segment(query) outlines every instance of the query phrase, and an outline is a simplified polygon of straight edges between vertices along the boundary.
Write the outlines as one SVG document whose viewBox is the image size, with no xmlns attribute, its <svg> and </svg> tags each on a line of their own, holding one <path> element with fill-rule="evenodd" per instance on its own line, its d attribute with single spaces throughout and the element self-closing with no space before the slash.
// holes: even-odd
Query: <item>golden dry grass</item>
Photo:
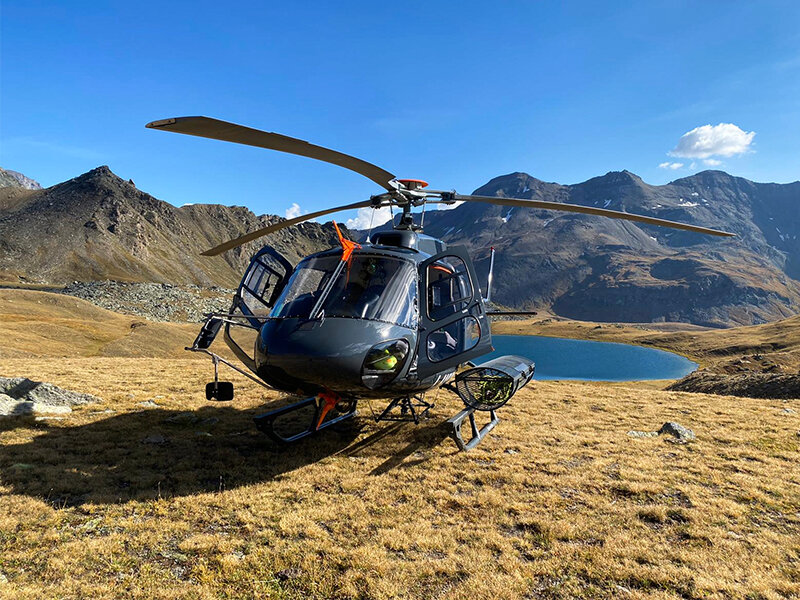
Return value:
<svg viewBox="0 0 800 600">
<path fill-rule="evenodd" d="M 533 383 L 502 410 L 502 423 L 475 451 L 460 454 L 439 424 L 459 409 L 458 400 L 442 391 L 432 419 L 418 426 L 377 425 L 363 415 L 352 429 L 329 433 L 287 450 L 275 450 L 249 419 L 263 409 L 264 395 L 257 385 L 237 377 L 238 398 L 232 406 L 209 405 L 200 395 L 208 371 L 192 360 L 109 358 L 0 360 L 2 374 L 32 376 L 104 398 L 104 405 L 83 407 L 61 421 L 14 420 L 0 424 L 0 570 L 9 578 L 0 591 L 7 598 L 78 597 L 205 598 L 457 598 L 680 597 L 787 598 L 800 594 L 799 416 L 783 411 L 798 402 L 735 399 L 588 383 Z M 699 440 L 683 446 L 661 439 L 632 439 L 628 430 L 652 430 L 671 419 L 694 429 Z M 153 434 L 167 438 L 164 444 L 142 443 Z M 138 403 L 151 399 L 160 407 L 147 409 Z M 166 420 L 187 411 L 175 424 Z"/>
<path fill-rule="evenodd" d="M 24 297 L 0 291 L 1 376 L 25 376 L 100 396 L 104 404 L 83 406 L 61 420 L 0 419 L 0 571 L 9 581 L 0 584 L 0 598 L 612 598 L 788 598 L 800 596 L 800 401 L 758 400 L 660 391 L 651 384 L 534 382 L 500 411 L 502 422 L 473 452 L 459 453 L 440 425 L 460 408 L 460 401 L 445 391 L 438 395 L 432 418 L 418 426 L 374 424 L 366 402 L 352 425 L 286 449 L 277 449 L 252 426 L 252 416 L 286 401 L 236 374 L 237 399 L 230 405 L 208 404 L 201 393 L 211 366 L 181 355 L 197 326 L 130 326 L 137 318 L 113 314 L 72 299 L 34 292 Z M 695 430 L 698 440 L 682 446 L 661 438 L 633 439 L 628 430 L 654 430 L 671 419 Z M 138 353 L 161 358 L 105 356 Z M 148 333 L 135 342 L 137 328 Z"/>
<path fill-rule="evenodd" d="M 182 349 L 191 344 L 198 330 L 198 325 L 152 322 L 140 317 L 118 314 L 96 306 L 84 300 L 66 295 L 23 289 L 0 289 L 0 345 L 0 358 L 35 356 L 128 356 L 175 357 L 188 354 Z"/>
</svg>

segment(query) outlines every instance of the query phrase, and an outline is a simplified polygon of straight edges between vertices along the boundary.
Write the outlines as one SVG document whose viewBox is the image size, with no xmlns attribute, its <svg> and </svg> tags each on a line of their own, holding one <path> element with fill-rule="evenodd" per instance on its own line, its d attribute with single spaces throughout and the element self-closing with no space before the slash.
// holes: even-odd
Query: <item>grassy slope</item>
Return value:
<svg viewBox="0 0 800 600">
<path fill-rule="evenodd" d="M 282 400 L 236 375 L 237 399 L 232 405 L 209 405 L 201 394 L 211 368 L 192 359 L 107 357 L 109 339 L 127 350 L 153 347 L 127 344 L 131 320 L 66 298 L 67 305 L 55 307 L 65 331 L 73 330 L 85 357 L 0 357 L 0 374 L 32 377 L 103 397 L 104 405 L 81 407 L 60 421 L 0 420 L 0 570 L 10 582 L 0 585 L 2 598 L 128 597 L 157 598 L 193 597 L 356 598 L 685 597 L 782 598 L 800 595 L 800 503 L 798 470 L 800 417 L 783 409 L 800 410 L 800 403 L 675 393 L 622 384 L 535 382 L 501 411 L 502 422 L 474 452 L 458 453 L 439 425 L 460 408 L 452 394 L 440 392 L 433 418 L 419 426 L 374 424 L 365 405 L 357 429 L 329 433 L 287 450 L 277 451 L 252 427 L 251 416 Z M 662 438 L 632 439 L 627 430 L 654 430 L 670 419 L 695 429 L 698 441 L 675 446 Z M 20 316 L 11 321 L 0 296 L 2 336 L 8 343 L 8 328 L 24 329 Z M 175 348 L 184 343 L 179 327 L 162 331 Z M 27 320 L 54 324 L 50 306 Z M 142 443 L 154 434 L 166 438 L 163 444 Z M 154 399 L 158 407 L 140 405 Z"/>
<path fill-rule="evenodd" d="M 186 355 L 184 347 L 191 344 L 198 330 L 197 324 L 155 323 L 139 317 L 118 314 L 98 307 L 81 299 L 59 294 L 17 289 L 0 289 L 0 339 L 5 340 L 0 349 L 0 358 L 32 356 L 117 356 L 176 357 Z"/>
</svg>

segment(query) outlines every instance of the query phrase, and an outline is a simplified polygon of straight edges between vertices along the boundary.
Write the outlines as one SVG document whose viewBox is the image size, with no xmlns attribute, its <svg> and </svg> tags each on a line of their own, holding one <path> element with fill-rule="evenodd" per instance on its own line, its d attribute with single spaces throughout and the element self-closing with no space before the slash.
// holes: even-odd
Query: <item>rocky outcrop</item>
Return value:
<svg viewBox="0 0 800 600">
<path fill-rule="evenodd" d="M 90 394 L 86 394 L 69 391 L 49 383 L 38 382 L 25 378 L 8 378 L 0 377 L 0 416 L 17 416 L 35 413 L 54 413 L 59 414 L 71 412 L 73 406 L 97 402 L 101 402 L 101 399 Z"/>
<path fill-rule="evenodd" d="M 74 281 L 58 291 L 65 294 L 81 298 L 101 307 L 115 312 L 142 316 L 154 321 L 193 322 L 201 322 L 209 312 L 226 312 L 230 307 L 235 290 L 214 286 L 205 289 L 195 285 L 179 285 L 150 283 L 129 283 L 113 281 L 104 281 L 82 282 Z"/>
</svg>

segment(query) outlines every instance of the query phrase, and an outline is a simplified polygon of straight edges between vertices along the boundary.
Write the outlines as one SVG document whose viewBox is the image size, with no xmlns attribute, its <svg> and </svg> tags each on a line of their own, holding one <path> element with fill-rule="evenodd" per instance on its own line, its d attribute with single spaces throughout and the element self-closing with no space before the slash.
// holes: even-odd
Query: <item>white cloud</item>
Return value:
<svg viewBox="0 0 800 600">
<path fill-rule="evenodd" d="M 659 168 L 666 169 L 675 170 L 679 169 L 685 165 L 683 163 L 675 162 L 664 162 L 659 164 Z"/>
<path fill-rule="evenodd" d="M 285 212 L 285 219 L 292 219 L 300 216 L 308 212 L 302 210 L 298 203 L 293 203 Z"/>
<path fill-rule="evenodd" d="M 715 126 L 709 124 L 693 129 L 682 136 L 676 146 L 669 154 L 676 157 L 706 159 L 715 155 L 728 157 L 748 152 L 756 132 L 746 132 L 734 124 L 728 123 L 721 123 Z"/>
<path fill-rule="evenodd" d="M 708 166 L 718 166 L 722 164 L 722 161 L 714 159 L 708 158 L 710 159 L 705 159 L 704 158 L 703 163 Z"/>
<path fill-rule="evenodd" d="M 392 214 L 389 207 L 383 207 L 376 209 L 368 207 L 358 209 L 356 218 L 352 219 L 348 219 L 345 223 L 348 229 L 353 229 L 366 230 L 370 228 L 370 224 L 374 228 L 384 224 L 391 219 Z"/>
</svg>

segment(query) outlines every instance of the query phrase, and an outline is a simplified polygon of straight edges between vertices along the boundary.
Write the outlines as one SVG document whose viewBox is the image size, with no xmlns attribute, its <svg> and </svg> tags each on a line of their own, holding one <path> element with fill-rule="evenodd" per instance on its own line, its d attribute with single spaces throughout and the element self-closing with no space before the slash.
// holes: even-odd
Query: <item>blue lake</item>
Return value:
<svg viewBox="0 0 800 600">
<path fill-rule="evenodd" d="M 500 355 L 515 354 L 530 358 L 536 363 L 535 380 L 557 380 L 622 381 L 682 378 L 696 369 L 698 365 L 682 356 L 661 350 L 625 344 L 534 336 L 494 335 L 492 339 L 495 351 L 488 356 L 477 359 L 478 363 Z"/>
</svg>

